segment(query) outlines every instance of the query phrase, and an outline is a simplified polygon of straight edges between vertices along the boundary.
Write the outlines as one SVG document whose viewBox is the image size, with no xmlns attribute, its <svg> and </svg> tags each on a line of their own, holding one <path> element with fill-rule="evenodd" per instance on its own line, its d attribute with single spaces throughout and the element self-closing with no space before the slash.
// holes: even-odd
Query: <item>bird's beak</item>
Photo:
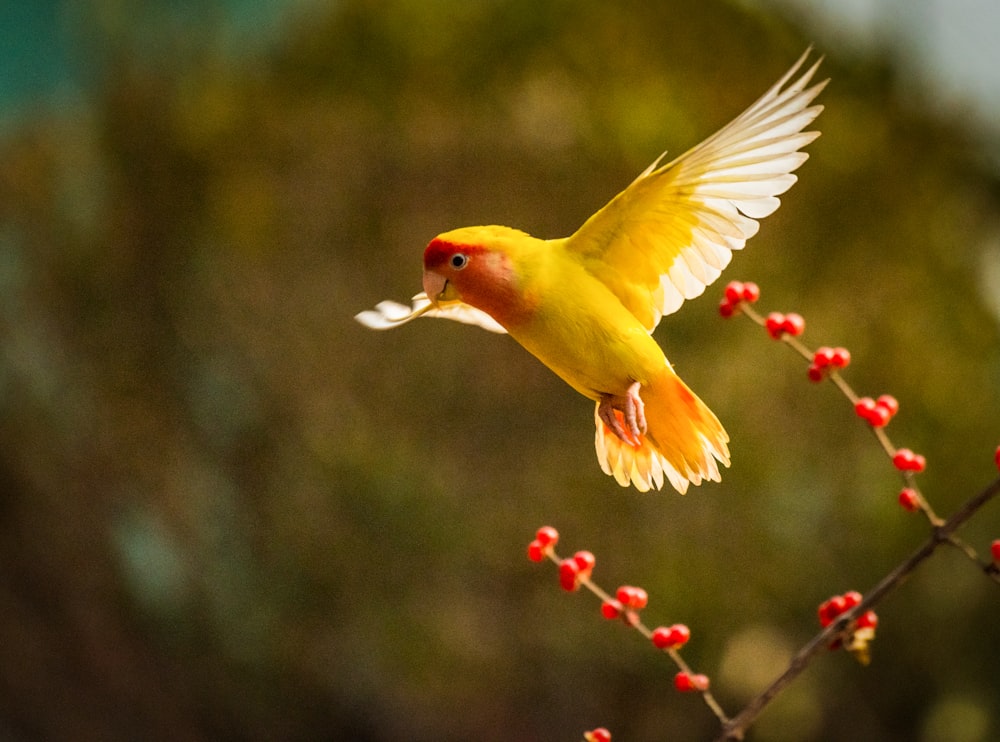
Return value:
<svg viewBox="0 0 1000 742">
<path fill-rule="evenodd" d="M 425 270 L 423 274 L 423 287 L 426 295 L 436 309 L 440 300 L 448 285 L 448 281 L 444 276 L 432 271 Z"/>
</svg>

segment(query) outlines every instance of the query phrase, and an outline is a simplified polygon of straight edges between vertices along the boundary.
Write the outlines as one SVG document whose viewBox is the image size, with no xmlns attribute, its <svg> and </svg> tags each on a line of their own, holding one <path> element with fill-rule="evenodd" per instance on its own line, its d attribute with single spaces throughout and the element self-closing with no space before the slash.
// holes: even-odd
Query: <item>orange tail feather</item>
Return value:
<svg viewBox="0 0 1000 742">
<path fill-rule="evenodd" d="M 658 378 L 641 388 L 640 393 L 644 403 L 647 431 L 633 444 L 622 441 L 600 420 L 595 408 L 596 432 L 595 444 L 599 461 L 604 472 L 613 476 L 622 487 L 631 484 L 641 491 L 662 488 L 665 479 L 681 494 L 685 493 L 690 482 L 698 486 L 703 480 L 721 481 L 718 462 L 729 467 L 728 435 L 714 414 L 668 366 Z"/>
</svg>

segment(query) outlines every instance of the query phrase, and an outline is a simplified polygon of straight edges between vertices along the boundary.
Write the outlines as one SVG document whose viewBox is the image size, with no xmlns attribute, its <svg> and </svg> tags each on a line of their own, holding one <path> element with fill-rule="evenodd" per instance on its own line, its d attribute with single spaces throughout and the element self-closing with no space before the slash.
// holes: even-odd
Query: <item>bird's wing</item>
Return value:
<svg viewBox="0 0 1000 742">
<path fill-rule="evenodd" d="M 388 300 L 380 302 L 374 309 L 363 311 L 354 316 L 357 321 L 369 328 L 379 330 L 390 329 L 422 316 L 443 318 L 477 326 L 495 333 L 506 333 L 505 329 L 488 314 L 460 301 L 440 302 L 437 308 L 432 305 L 425 293 L 421 292 L 413 297 L 412 307 Z"/>
<path fill-rule="evenodd" d="M 820 135 L 818 131 L 802 131 L 821 113 L 822 105 L 810 105 L 825 86 L 826 81 L 808 86 L 822 59 L 793 80 L 811 52 L 811 48 L 759 99 L 724 128 L 668 164 L 659 166 L 659 159 L 564 242 L 565 250 L 578 256 L 590 272 L 603 282 L 651 333 L 663 315 L 676 311 L 684 300 L 699 296 L 720 274 L 731 258 L 758 230 L 758 220 L 774 212 L 780 204 L 778 197 L 798 179 L 792 174 L 809 156 L 799 150 Z"/>
</svg>

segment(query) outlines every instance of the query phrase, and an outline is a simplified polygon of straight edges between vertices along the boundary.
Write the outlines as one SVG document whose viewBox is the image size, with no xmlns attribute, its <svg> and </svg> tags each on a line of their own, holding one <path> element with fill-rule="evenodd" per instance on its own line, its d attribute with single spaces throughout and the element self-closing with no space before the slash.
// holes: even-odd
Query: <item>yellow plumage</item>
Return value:
<svg viewBox="0 0 1000 742">
<path fill-rule="evenodd" d="M 657 490 L 667 481 L 682 494 L 690 483 L 719 479 L 718 462 L 729 466 L 728 436 L 715 416 L 674 373 L 662 351 L 650 335 L 662 316 L 676 310 L 684 300 L 700 295 L 758 229 L 758 219 L 773 212 L 807 156 L 799 150 L 820 134 L 802 131 L 820 114 L 821 106 L 811 104 L 826 82 L 807 87 L 820 62 L 790 83 L 807 58 L 808 51 L 773 87 L 729 125 L 670 163 L 652 166 L 568 238 L 544 241 L 508 227 L 469 227 L 445 233 L 432 240 L 424 255 L 424 293 L 415 297 L 412 310 L 389 301 L 356 316 L 361 323 L 377 329 L 392 327 L 419 316 L 440 316 L 508 333 L 581 394 L 596 400 L 596 447 L 601 467 L 621 484 Z"/>
</svg>

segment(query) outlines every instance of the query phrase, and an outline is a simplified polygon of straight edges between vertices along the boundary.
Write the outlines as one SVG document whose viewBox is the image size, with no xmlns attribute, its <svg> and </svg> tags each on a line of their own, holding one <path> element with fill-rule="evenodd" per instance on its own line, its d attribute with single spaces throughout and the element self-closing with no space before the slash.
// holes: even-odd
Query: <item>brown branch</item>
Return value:
<svg viewBox="0 0 1000 742">
<path fill-rule="evenodd" d="M 769 686 L 751 701 L 727 723 L 723 725 L 722 733 L 717 737 L 716 742 L 729 742 L 743 739 L 746 731 L 769 703 L 809 665 L 813 657 L 821 652 L 842 634 L 851 622 L 878 603 L 892 590 L 902 584 L 910 574 L 942 544 L 953 543 L 952 534 L 990 500 L 1000 493 L 1000 477 L 969 500 L 944 523 L 934 528 L 926 541 L 868 592 L 859 604 L 810 640 L 792 659 L 787 669 Z M 983 569 L 990 574 L 990 567 Z"/>
</svg>

